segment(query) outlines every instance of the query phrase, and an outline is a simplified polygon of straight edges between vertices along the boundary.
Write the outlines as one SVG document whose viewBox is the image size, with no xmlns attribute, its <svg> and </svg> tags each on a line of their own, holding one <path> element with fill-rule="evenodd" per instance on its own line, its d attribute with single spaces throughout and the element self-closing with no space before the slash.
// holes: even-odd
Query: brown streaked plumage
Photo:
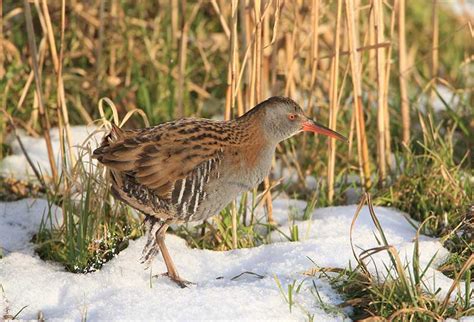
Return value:
<svg viewBox="0 0 474 322">
<path fill-rule="evenodd" d="M 167 275 L 181 286 L 188 283 L 179 277 L 164 242 L 165 232 L 170 224 L 201 220 L 205 219 L 216 214 L 240 194 L 259 184 L 269 172 L 276 145 L 283 140 L 302 131 L 310 131 L 345 140 L 343 136 L 308 119 L 298 105 L 289 98 L 273 97 L 261 103 L 239 118 L 229 121 L 220 121 L 188 118 L 161 124 L 154 127 L 136 130 L 123 130 L 114 126 L 109 134 L 105 136 L 100 147 L 94 151 L 94 157 L 110 169 L 112 180 L 112 191 L 115 197 L 145 214 L 148 233 L 148 240 L 143 252 L 143 261 L 150 264 L 155 255 L 161 250 L 168 270 Z"/>
</svg>

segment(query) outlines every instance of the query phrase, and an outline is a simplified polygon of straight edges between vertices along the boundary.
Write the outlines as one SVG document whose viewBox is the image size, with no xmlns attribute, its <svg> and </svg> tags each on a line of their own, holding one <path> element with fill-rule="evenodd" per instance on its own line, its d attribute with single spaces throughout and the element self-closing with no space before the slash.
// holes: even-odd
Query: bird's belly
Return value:
<svg viewBox="0 0 474 322">
<path fill-rule="evenodd" d="M 253 188 L 263 181 L 270 171 L 272 158 L 274 153 L 275 147 L 270 147 L 266 150 L 258 151 L 259 155 L 258 162 L 254 163 L 249 166 L 248 160 L 244 157 L 224 159 L 219 170 L 220 175 L 206 185 L 205 190 L 206 197 L 199 206 L 194 214 L 187 219 L 190 221 L 195 221 L 204 220 L 212 216 L 216 215 L 233 200 L 237 198 L 240 194 Z"/>
<path fill-rule="evenodd" d="M 190 219 L 190 221 L 195 221 L 204 220 L 217 214 L 224 208 L 233 200 L 238 197 L 240 193 L 249 190 L 248 187 L 238 182 L 224 181 L 218 184 L 213 184 L 206 188 L 207 197 L 198 208 L 196 213 Z"/>
<path fill-rule="evenodd" d="M 196 213 L 188 220 L 195 221 L 204 220 L 217 214 L 231 202 L 237 198 L 242 193 L 250 190 L 262 182 L 265 176 L 267 176 L 270 169 L 271 162 L 267 167 L 258 169 L 255 171 L 229 175 L 213 182 L 206 188 L 207 197 L 198 208 Z"/>
</svg>

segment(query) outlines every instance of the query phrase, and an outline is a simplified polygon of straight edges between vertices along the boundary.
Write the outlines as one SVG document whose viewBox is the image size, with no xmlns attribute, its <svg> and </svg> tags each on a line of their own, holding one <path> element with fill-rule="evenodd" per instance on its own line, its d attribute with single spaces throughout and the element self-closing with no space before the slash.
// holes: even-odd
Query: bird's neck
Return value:
<svg viewBox="0 0 474 322">
<path fill-rule="evenodd" d="M 232 133 L 237 136 L 237 140 L 243 145 L 249 146 L 259 146 L 268 145 L 270 142 L 267 140 L 265 132 L 260 120 L 255 118 L 243 118 L 241 117 L 230 122 L 233 129 Z"/>
<path fill-rule="evenodd" d="M 269 146 L 276 146 L 278 142 L 271 142 L 268 137 L 264 128 L 263 122 L 265 110 L 258 105 L 243 115 L 231 121 L 236 130 L 235 133 L 241 133 L 241 140 L 243 144 L 262 146 L 266 145 Z"/>
</svg>

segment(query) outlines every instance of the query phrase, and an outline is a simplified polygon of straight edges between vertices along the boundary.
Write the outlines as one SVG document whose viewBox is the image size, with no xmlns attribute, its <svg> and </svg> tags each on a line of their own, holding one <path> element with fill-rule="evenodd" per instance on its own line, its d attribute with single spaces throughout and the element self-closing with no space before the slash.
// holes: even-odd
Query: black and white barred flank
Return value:
<svg viewBox="0 0 474 322">
<path fill-rule="evenodd" d="M 207 198 L 206 186 L 213 177 L 219 178 L 219 173 L 217 169 L 220 163 L 220 158 L 215 158 L 204 162 L 199 166 L 187 177 L 177 181 L 173 190 L 171 200 L 171 204 L 175 205 L 177 213 L 180 219 L 187 221 L 192 219 L 193 216 L 198 213 L 199 205 Z"/>
</svg>

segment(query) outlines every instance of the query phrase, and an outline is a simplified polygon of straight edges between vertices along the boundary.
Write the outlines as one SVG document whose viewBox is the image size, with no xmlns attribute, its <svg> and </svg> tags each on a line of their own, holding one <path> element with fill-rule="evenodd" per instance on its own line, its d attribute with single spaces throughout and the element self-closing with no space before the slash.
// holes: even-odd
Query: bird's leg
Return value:
<svg viewBox="0 0 474 322">
<path fill-rule="evenodd" d="M 157 232 L 156 237 L 157 242 L 162 254 L 165 264 L 167 268 L 167 273 L 164 274 L 181 287 L 184 288 L 193 283 L 185 280 L 180 277 L 176 269 L 171 257 L 165 244 L 165 234 L 169 226 L 169 223 L 164 223 Z"/>
<path fill-rule="evenodd" d="M 145 264 L 148 269 L 150 267 L 154 258 L 159 252 L 159 248 L 157 244 L 157 237 L 159 229 L 161 229 L 162 225 L 160 225 L 159 221 L 153 220 L 149 217 L 145 220 L 145 224 L 148 232 L 148 238 L 145 246 L 142 252 L 142 256 L 140 261 Z"/>
</svg>

